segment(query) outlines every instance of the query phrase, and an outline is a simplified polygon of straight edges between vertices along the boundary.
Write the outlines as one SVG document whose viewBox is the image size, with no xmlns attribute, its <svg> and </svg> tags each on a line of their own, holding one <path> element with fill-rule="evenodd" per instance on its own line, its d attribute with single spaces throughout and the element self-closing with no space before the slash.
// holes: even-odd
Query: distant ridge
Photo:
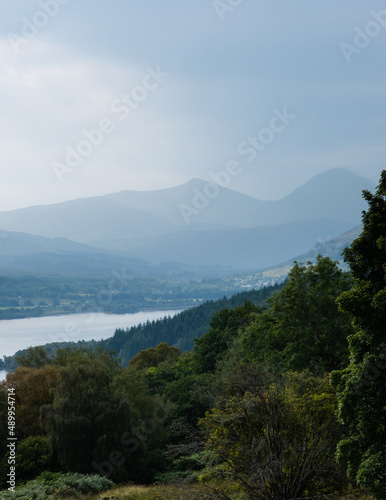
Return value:
<svg viewBox="0 0 386 500">
<path fill-rule="evenodd" d="M 18 232 L 13 232 L 0 230 L 0 274 L 6 269 L 16 271 L 25 271 L 33 273 L 74 274 L 103 274 L 110 275 L 113 268 L 125 268 L 125 274 L 131 274 L 132 271 L 151 274 L 153 268 L 148 261 L 116 255 L 105 250 L 77 243 L 64 238 L 49 238 Z"/>
<path fill-rule="evenodd" d="M 367 204 L 362 198 L 362 190 L 367 189 L 374 190 L 375 184 L 364 178 L 351 173 L 343 168 L 336 168 L 317 175 L 313 177 L 305 184 L 297 188 L 293 192 L 277 202 L 276 205 L 281 222 L 285 222 L 285 214 L 292 218 L 297 219 L 304 217 L 304 209 L 306 208 L 307 212 L 306 216 L 308 220 L 320 218 L 321 211 L 323 211 L 324 217 L 352 222 L 354 224 L 359 224 L 362 210 L 366 208 Z"/>
<path fill-rule="evenodd" d="M 0 230 L 25 233 L 51 238 L 64 238 L 112 253 L 120 252 L 126 257 L 149 260 L 152 264 L 160 262 L 177 262 L 190 265 L 213 265 L 262 268 L 290 258 L 308 248 L 313 248 L 318 240 L 332 238 L 360 224 L 362 211 L 368 206 L 362 198 L 362 189 L 374 190 L 375 184 L 344 169 L 339 168 L 327 171 L 314 177 L 287 196 L 277 201 L 262 201 L 227 188 L 220 188 L 202 180 L 195 179 L 176 187 L 154 191 L 124 191 L 97 197 L 80 199 L 51 205 L 37 206 L 0 213 Z M 181 206 L 192 208 L 192 214 L 187 225 L 182 213 Z"/>
<path fill-rule="evenodd" d="M 205 197 L 205 188 L 209 183 L 200 179 L 192 179 L 186 183 L 176 187 L 152 191 L 124 191 L 96 197 L 79 199 L 51 205 L 41 205 L 0 213 L 0 229 L 25 232 L 50 237 L 65 237 L 84 243 L 99 235 L 146 236 L 153 234 L 166 234 L 187 225 L 181 213 L 180 207 L 181 203 L 195 208 L 194 201 L 198 192 Z M 247 227 L 268 226 L 301 220 L 331 219 L 347 222 L 353 226 L 359 224 L 362 209 L 366 207 L 361 195 L 363 189 L 374 189 L 375 184 L 368 180 L 353 174 L 342 168 L 337 168 L 319 174 L 284 198 L 276 201 L 262 201 L 227 188 L 220 188 L 218 196 L 208 200 L 207 206 L 198 210 L 198 214 L 191 217 L 189 222 L 196 224 L 213 224 L 236 227 Z"/>
</svg>

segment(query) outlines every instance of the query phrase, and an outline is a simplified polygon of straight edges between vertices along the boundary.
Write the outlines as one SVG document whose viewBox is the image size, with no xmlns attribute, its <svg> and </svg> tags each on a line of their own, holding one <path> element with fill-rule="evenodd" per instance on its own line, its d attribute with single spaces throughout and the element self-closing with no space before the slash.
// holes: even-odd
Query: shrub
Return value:
<svg viewBox="0 0 386 500">
<path fill-rule="evenodd" d="M 56 473 L 44 472 L 34 480 L 26 483 L 25 485 L 17 487 L 14 492 L 6 490 L 0 491 L 0 500 L 27 500 L 31 499 L 38 500 L 43 500 L 49 498 L 58 498 L 66 496 L 79 496 L 80 494 L 97 493 L 110 489 L 114 486 L 113 482 L 104 477 L 95 475 L 84 475 L 76 473 Z"/>
</svg>

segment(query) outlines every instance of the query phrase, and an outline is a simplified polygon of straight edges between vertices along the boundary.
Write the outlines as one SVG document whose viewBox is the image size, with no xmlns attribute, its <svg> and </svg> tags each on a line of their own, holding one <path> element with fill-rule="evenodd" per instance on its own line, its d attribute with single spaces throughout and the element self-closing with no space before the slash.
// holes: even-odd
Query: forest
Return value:
<svg viewBox="0 0 386 500">
<path fill-rule="evenodd" d="M 129 332 L 120 331 L 104 345 L 59 348 L 51 352 L 41 347 L 32 348 L 17 357 L 18 367 L 9 373 L 0 390 L 0 458 L 1 498 L 10 498 L 20 490 L 19 498 L 42 498 L 46 495 L 98 492 L 120 484 L 189 484 L 185 498 L 257 499 L 261 500 L 369 497 L 386 500 L 386 348 L 385 335 L 386 313 L 386 174 L 385 170 L 375 194 L 363 191 L 369 208 L 362 216 L 363 232 L 343 253 L 350 272 L 343 271 L 331 258 L 319 256 L 315 264 L 295 264 L 285 284 L 250 300 L 240 295 L 236 301 L 216 310 L 196 321 L 193 344 L 179 342 L 184 336 L 184 314 L 172 323 L 166 320 L 157 326 L 161 338 L 151 335 L 151 324 Z M 12 431 L 18 437 L 13 450 L 7 439 Z M 14 471 L 10 475 L 10 461 L 15 460 Z"/>
</svg>

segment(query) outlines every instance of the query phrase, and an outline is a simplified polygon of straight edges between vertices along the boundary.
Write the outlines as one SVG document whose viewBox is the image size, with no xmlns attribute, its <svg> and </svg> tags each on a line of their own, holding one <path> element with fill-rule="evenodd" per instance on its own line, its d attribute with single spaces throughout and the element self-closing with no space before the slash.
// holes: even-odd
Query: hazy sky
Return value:
<svg viewBox="0 0 386 500">
<path fill-rule="evenodd" d="M 344 167 L 376 181 L 386 165 L 386 63 L 386 7 L 384 1 L 328 0 L 321 1 L 255 0 L 1 0 L 0 36 L 1 156 L 0 211 L 36 204 L 44 204 L 129 189 L 140 190 L 164 188 L 181 184 L 194 177 L 210 180 L 210 172 L 217 173 L 236 160 L 241 168 L 229 181 L 228 187 L 262 199 L 279 199 L 319 172 L 336 167 Z"/>
</svg>

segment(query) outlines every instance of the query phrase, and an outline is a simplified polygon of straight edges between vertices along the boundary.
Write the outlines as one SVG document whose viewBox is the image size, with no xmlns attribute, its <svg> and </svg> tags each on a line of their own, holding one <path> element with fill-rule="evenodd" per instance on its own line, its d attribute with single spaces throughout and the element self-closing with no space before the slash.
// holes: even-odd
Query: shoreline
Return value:
<svg viewBox="0 0 386 500">
<path fill-rule="evenodd" d="M 27 349 L 31 346 L 43 346 L 47 344 L 86 341 L 98 341 L 113 337 L 116 329 L 128 329 L 150 321 L 156 321 L 168 316 L 173 317 L 185 309 L 169 309 L 140 311 L 135 313 L 111 314 L 102 312 L 92 313 L 91 312 L 28 318 L 1 320 L 0 325 L 4 330 L 0 355 L 0 359 L 7 357 L 13 357 L 17 352 Z"/>
<path fill-rule="evenodd" d="M 194 307 L 204 302 L 200 302 L 199 304 L 188 306 L 183 308 L 179 307 L 166 307 L 168 306 L 157 308 L 139 308 L 134 311 L 119 312 L 107 311 L 94 311 L 96 310 L 73 312 L 75 311 L 63 312 L 62 311 L 36 316 L 29 316 L 10 318 L 0 318 L 0 324 L 4 321 L 24 320 L 29 319 L 40 319 L 47 318 L 62 317 L 76 315 L 80 315 L 103 314 L 109 316 L 115 315 L 119 316 L 123 316 L 131 314 L 145 313 L 150 312 L 175 311 L 182 311 Z"/>
</svg>

